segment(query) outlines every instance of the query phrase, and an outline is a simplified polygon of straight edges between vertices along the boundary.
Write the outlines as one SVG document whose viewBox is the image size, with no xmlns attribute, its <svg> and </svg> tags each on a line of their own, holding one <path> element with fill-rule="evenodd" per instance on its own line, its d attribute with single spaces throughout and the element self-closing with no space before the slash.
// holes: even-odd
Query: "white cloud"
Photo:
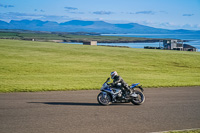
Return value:
<svg viewBox="0 0 200 133">
<path fill-rule="evenodd" d="M 58 21 L 56 22 L 62 21 L 69 20 L 69 17 L 67 16 L 50 15 L 40 14 L 24 13 L 16 12 L 8 12 L 6 13 L 0 13 L 0 16 L 1 20 L 5 21 L 9 22 L 7 21 L 14 20 L 21 20 L 26 19 L 30 20 L 37 19 L 44 21 Z"/>
<path fill-rule="evenodd" d="M 0 4 L 0 7 L 5 8 L 11 8 L 16 6 L 13 5 L 6 5 Z"/>
<path fill-rule="evenodd" d="M 97 11 L 93 12 L 93 14 L 102 15 L 108 15 L 113 14 L 113 12 L 107 11 Z"/>
<path fill-rule="evenodd" d="M 156 13 L 152 11 L 137 11 L 139 12 L 135 12 L 135 14 L 147 14 L 154 15 Z"/>
<path fill-rule="evenodd" d="M 144 25 L 145 25 L 157 28 L 170 29 L 174 29 L 172 30 L 177 29 L 181 29 L 196 30 L 200 30 L 200 24 L 182 24 L 170 22 L 163 22 L 159 23 L 161 22 L 146 21 L 138 21 L 137 23 Z"/>
<path fill-rule="evenodd" d="M 181 16 L 185 16 L 190 17 L 194 15 L 195 14 L 184 14 Z"/>
<path fill-rule="evenodd" d="M 63 7 L 67 10 L 78 10 L 78 8 L 74 7 Z"/>
</svg>

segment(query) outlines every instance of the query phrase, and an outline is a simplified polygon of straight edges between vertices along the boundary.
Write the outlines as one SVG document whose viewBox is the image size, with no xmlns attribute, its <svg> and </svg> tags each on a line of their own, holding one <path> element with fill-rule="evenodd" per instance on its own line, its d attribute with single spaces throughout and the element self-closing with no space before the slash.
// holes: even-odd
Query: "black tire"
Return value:
<svg viewBox="0 0 200 133">
<path fill-rule="evenodd" d="M 140 91 L 135 90 L 135 93 L 139 96 L 135 98 L 136 97 L 132 97 L 131 102 L 135 105 L 141 105 L 143 102 L 144 104 L 145 98 L 144 94 Z"/>
<path fill-rule="evenodd" d="M 102 105 L 106 106 L 110 104 L 111 104 L 111 96 L 109 95 L 108 94 L 106 98 L 103 98 L 103 93 L 99 93 L 98 97 L 97 95 L 97 100 L 100 105 Z"/>
</svg>

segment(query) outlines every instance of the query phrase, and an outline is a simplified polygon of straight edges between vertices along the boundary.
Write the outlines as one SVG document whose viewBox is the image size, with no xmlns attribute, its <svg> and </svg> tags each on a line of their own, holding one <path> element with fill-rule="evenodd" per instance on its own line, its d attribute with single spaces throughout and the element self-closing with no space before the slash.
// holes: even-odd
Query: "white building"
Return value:
<svg viewBox="0 0 200 133">
<path fill-rule="evenodd" d="M 92 45 L 96 46 L 97 45 L 97 41 L 91 41 L 89 42 L 83 42 L 83 45 Z"/>
</svg>

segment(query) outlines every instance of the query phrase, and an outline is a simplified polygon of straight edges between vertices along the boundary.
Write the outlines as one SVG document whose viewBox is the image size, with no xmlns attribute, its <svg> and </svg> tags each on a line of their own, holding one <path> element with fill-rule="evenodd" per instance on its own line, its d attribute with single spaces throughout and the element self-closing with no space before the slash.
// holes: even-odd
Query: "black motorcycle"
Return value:
<svg viewBox="0 0 200 133">
<path fill-rule="evenodd" d="M 127 103 L 131 102 L 135 105 L 140 105 L 145 102 L 145 97 L 143 93 L 144 90 L 143 90 L 142 86 L 139 86 L 140 83 L 132 84 L 130 87 L 131 90 L 132 88 L 132 93 L 130 94 L 124 89 L 122 88 L 120 83 L 118 83 L 118 87 L 114 88 L 109 85 L 108 82 L 110 82 L 110 78 L 108 78 L 104 84 L 102 86 L 100 90 L 102 90 L 101 91 L 97 97 L 97 101 L 102 105 L 108 105 L 112 103 Z M 138 90 L 134 89 L 137 87 L 140 89 Z"/>
</svg>

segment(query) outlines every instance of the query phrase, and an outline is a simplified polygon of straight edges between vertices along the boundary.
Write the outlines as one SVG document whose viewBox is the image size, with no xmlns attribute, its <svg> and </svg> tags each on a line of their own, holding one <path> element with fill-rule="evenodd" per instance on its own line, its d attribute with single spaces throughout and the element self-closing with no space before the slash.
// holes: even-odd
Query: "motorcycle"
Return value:
<svg viewBox="0 0 200 133">
<path fill-rule="evenodd" d="M 110 78 L 108 78 L 104 84 L 102 86 L 100 90 L 102 91 L 97 95 L 97 100 L 100 105 L 110 105 L 112 103 L 127 103 L 132 102 L 132 104 L 136 105 L 140 105 L 145 102 L 145 97 L 143 93 L 144 90 L 143 90 L 142 86 L 139 86 L 140 83 L 132 84 L 130 87 L 130 88 L 132 91 L 132 93 L 130 94 L 123 88 L 122 88 L 120 83 L 118 83 L 117 87 L 111 87 L 110 84 L 107 83 L 110 82 Z M 137 87 L 140 89 L 138 90 L 134 89 Z"/>
</svg>

